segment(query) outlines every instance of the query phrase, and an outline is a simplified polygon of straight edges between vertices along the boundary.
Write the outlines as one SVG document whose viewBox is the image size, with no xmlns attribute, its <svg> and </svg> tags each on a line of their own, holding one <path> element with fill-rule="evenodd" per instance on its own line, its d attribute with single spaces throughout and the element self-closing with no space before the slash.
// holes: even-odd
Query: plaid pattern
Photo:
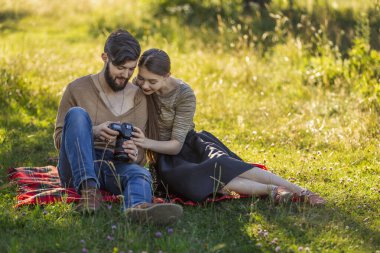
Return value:
<svg viewBox="0 0 380 253">
<path fill-rule="evenodd" d="M 25 205 L 40 205 L 58 202 L 64 202 L 69 203 L 74 202 L 78 202 L 81 196 L 76 192 L 74 188 L 65 188 L 61 187 L 59 178 L 57 168 L 53 166 L 47 166 L 45 167 L 28 167 L 10 168 L 8 171 L 8 176 L 11 182 L 14 182 L 18 187 L 17 203 L 16 208 Z M 103 201 L 114 202 L 120 201 L 118 197 L 110 193 L 102 190 Z"/>
<path fill-rule="evenodd" d="M 41 205 L 59 202 L 71 203 L 72 202 L 78 202 L 81 196 L 76 192 L 74 188 L 65 188 L 61 187 L 57 169 L 55 166 L 46 166 L 44 167 L 28 167 L 10 168 L 8 171 L 8 175 L 10 182 L 16 184 L 18 187 L 18 191 L 16 208 L 25 205 Z M 230 195 L 218 195 L 213 198 L 208 198 L 202 203 L 200 203 L 186 200 L 170 194 L 169 199 L 165 199 L 158 197 L 154 197 L 153 203 L 163 203 L 167 202 L 180 204 L 190 206 L 204 205 L 205 203 L 214 202 L 231 199 L 236 199 L 248 197 L 249 196 L 241 195 L 235 193 Z M 110 202 L 119 202 L 121 198 L 106 191 L 101 190 L 103 201 Z M 259 164 L 252 164 L 255 166 L 267 170 L 266 166 Z"/>
</svg>

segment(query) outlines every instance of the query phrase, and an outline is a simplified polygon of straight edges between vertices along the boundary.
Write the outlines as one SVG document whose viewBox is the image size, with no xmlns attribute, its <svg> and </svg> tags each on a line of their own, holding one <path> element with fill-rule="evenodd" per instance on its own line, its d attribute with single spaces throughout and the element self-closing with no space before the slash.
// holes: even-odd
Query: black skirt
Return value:
<svg viewBox="0 0 380 253">
<path fill-rule="evenodd" d="M 218 139 L 210 133 L 205 131 L 196 132 L 192 129 L 188 134 L 179 155 L 161 155 L 158 157 L 157 172 L 157 181 L 162 184 L 159 188 L 163 187 L 166 193 L 171 193 L 183 198 L 195 201 L 202 201 L 211 195 L 215 193 L 225 186 L 229 181 L 253 167 L 253 165 L 245 162 L 230 150 Z"/>
</svg>

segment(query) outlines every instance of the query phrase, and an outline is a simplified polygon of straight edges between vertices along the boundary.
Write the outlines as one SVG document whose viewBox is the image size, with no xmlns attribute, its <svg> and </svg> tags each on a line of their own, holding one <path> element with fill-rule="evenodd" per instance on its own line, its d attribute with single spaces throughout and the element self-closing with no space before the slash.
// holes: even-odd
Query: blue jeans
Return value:
<svg viewBox="0 0 380 253">
<path fill-rule="evenodd" d="M 152 203 L 151 175 L 148 170 L 136 164 L 113 160 L 113 153 L 108 150 L 94 149 L 92 126 L 91 120 L 88 114 L 83 108 L 77 107 L 73 107 L 67 113 L 65 117 L 62 135 L 58 167 L 59 176 L 63 187 L 74 187 L 79 194 L 82 182 L 93 182 L 98 188 L 106 190 L 116 195 L 124 195 L 124 208 L 129 208 L 141 203 Z"/>
</svg>

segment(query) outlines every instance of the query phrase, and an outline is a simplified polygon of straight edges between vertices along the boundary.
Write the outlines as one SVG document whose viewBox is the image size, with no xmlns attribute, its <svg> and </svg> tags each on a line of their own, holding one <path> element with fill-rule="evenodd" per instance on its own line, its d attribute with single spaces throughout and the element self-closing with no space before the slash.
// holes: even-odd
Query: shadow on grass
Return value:
<svg viewBox="0 0 380 253">
<path fill-rule="evenodd" d="M 312 251 L 335 250 L 342 248 L 348 249 L 353 246 L 359 251 L 369 251 L 379 248 L 380 236 L 379 232 L 371 228 L 364 222 L 355 217 L 353 213 L 341 209 L 329 203 L 324 207 L 313 208 L 305 204 L 297 204 L 274 206 L 266 201 L 259 201 L 257 204 L 251 205 L 251 212 L 252 236 L 263 244 L 275 249 L 276 245 L 281 246 L 281 236 L 287 240 L 283 243 L 292 243 L 296 251 L 298 246 L 309 246 Z M 262 232 L 258 231 L 257 223 L 262 224 L 262 229 L 268 231 L 266 237 Z M 276 237 L 279 237 L 279 242 L 274 242 Z M 246 223 L 241 223 L 242 227 Z"/>
<path fill-rule="evenodd" d="M 43 207 L 23 207 L 17 210 L 11 208 L 12 194 L 2 195 L 0 202 L 0 231 L 4 236 L 0 243 L 0 249 L 15 249 L 19 252 L 80 251 L 83 247 L 90 251 L 109 252 L 116 248 L 120 251 L 132 250 L 138 252 L 145 250 L 149 252 L 220 252 L 273 252 L 277 246 L 281 246 L 281 252 L 296 251 L 299 246 L 308 247 L 314 252 L 343 250 L 358 246 L 352 250 L 363 251 L 370 251 L 379 247 L 379 236 L 378 232 L 366 226 L 347 211 L 343 211 L 333 205 L 320 208 L 313 208 L 301 205 L 287 205 L 273 206 L 269 201 L 255 198 L 229 201 L 208 204 L 204 207 L 185 207 L 183 218 L 174 226 L 159 227 L 151 225 L 130 223 L 120 211 L 120 204 L 107 205 L 94 216 L 84 216 L 74 212 L 72 205 L 60 203 Z M 268 231 L 267 235 L 259 232 L 258 228 Z M 351 231 L 344 228 L 350 226 Z"/>
<path fill-rule="evenodd" d="M 119 204 L 107 205 L 94 215 L 82 215 L 73 211 L 73 206 L 70 204 L 58 203 L 53 205 L 29 207 L 23 207 L 18 210 L 10 208 L 6 209 L 0 200 L 0 232 L 4 235 L 0 243 L 0 248 L 1 252 L 117 252 L 129 252 L 130 249 L 134 252 L 159 252 L 160 250 L 164 252 L 200 252 L 196 250 L 192 251 L 192 246 L 182 236 L 182 230 L 180 224 L 165 227 L 148 224 L 142 224 L 134 223 L 126 219 L 125 215 L 121 212 Z"/>
<path fill-rule="evenodd" d="M 89 248 L 98 249 L 98 252 L 105 252 L 99 249 L 113 248 L 109 244 L 113 241 L 107 238 L 108 235 L 113 235 L 110 221 L 116 220 L 115 214 L 110 212 L 103 211 L 93 216 L 83 216 L 74 212 L 69 204 L 58 203 L 53 205 L 43 206 L 23 207 L 18 210 L 12 210 L 4 212 L 0 215 L 1 222 L 0 227 L 3 237 L 0 243 L 0 249 L 5 252 L 82 252 L 82 248 Z M 8 233 L 3 233 L 4 231 L 8 231 Z M 11 251 L 16 249 L 18 251 Z"/>
</svg>

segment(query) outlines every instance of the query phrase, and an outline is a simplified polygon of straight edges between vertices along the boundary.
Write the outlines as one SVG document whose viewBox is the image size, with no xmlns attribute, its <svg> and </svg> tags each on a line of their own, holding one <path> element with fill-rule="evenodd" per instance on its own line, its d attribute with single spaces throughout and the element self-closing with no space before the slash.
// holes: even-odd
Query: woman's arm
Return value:
<svg viewBox="0 0 380 253">
<path fill-rule="evenodd" d="M 175 112 L 174 115 L 169 115 L 169 117 L 173 117 L 173 123 L 171 131 L 171 137 L 169 141 L 160 141 L 146 138 L 144 134 L 140 129 L 136 128 L 136 131 L 133 133 L 134 137 L 133 139 L 138 147 L 146 148 L 158 153 L 172 155 L 177 155 L 181 150 L 184 142 L 188 133 L 194 126 L 193 119 L 195 112 L 196 104 L 196 100 L 195 95 L 191 87 L 186 84 L 181 87 L 181 90 L 173 106 Z"/>
<path fill-rule="evenodd" d="M 173 139 L 169 141 L 159 141 L 146 138 L 145 135 L 142 130 L 137 127 L 134 127 L 133 137 L 132 139 L 136 145 L 136 146 L 147 149 L 151 150 L 158 153 L 172 155 L 177 155 L 180 151 L 182 148 L 183 144 L 178 141 Z"/>
</svg>

